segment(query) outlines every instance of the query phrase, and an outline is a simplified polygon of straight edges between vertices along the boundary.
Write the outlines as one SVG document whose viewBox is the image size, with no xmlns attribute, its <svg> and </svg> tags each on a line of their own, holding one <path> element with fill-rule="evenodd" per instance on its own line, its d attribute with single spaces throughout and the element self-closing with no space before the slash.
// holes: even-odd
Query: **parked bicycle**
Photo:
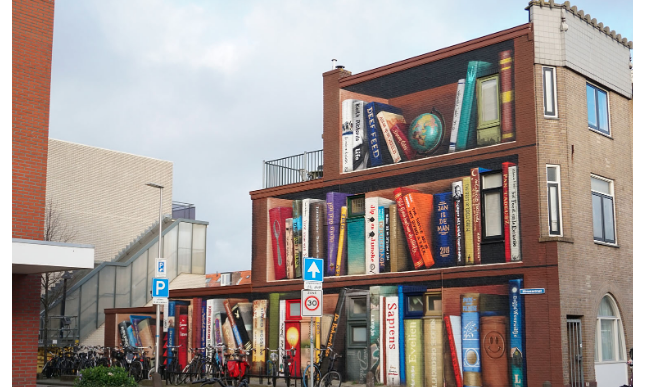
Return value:
<svg viewBox="0 0 645 387">
<path fill-rule="evenodd" d="M 318 361 L 313 364 L 314 370 L 314 387 L 340 387 L 342 383 L 342 378 L 339 372 L 335 371 L 335 365 L 336 359 L 343 356 L 333 350 L 333 348 L 329 348 L 331 356 L 324 356 L 324 352 L 327 348 L 315 348 L 318 352 Z M 308 387 L 310 380 L 310 374 L 312 365 L 308 364 L 302 377 L 303 383 L 303 387 Z"/>
</svg>

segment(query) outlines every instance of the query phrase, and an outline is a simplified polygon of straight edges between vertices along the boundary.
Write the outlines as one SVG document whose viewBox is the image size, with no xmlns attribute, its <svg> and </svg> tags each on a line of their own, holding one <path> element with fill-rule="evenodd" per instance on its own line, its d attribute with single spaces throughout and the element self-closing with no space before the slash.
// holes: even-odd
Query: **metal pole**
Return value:
<svg viewBox="0 0 645 387">
<path fill-rule="evenodd" d="M 310 381 L 309 386 L 313 387 L 314 385 L 314 328 L 314 318 L 310 316 L 310 365 L 311 363 L 310 370 Z"/>
<path fill-rule="evenodd" d="M 160 349 L 159 335 L 160 327 L 160 306 L 158 303 L 156 306 L 156 326 L 155 349 L 155 373 L 158 373 L 159 367 L 160 355 L 159 357 Z M 160 193 L 159 216 L 159 225 L 158 248 L 158 257 L 161 258 L 162 256 L 162 220 L 162 208 L 163 192 L 163 188 L 160 188 Z M 164 312 L 167 313 L 167 311 Z"/>
</svg>

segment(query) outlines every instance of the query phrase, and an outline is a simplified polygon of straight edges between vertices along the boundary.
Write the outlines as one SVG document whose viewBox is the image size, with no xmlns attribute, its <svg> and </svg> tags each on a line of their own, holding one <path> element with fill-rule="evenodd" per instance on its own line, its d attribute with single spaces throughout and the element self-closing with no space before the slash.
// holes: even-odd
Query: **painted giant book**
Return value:
<svg viewBox="0 0 645 387">
<path fill-rule="evenodd" d="M 365 114 L 368 134 L 369 156 L 369 167 L 373 167 L 390 164 L 392 163 L 392 159 L 386 143 L 381 132 L 380 125 L 378 121 L 377 114 L 383 111 L 390 112 L 398 114 L 402 114 L 401 109 L 393 106 L 376 102 L 372 102 L 365 104 Z"/>
<path fill-rule="evenodd" d="M 338 245 L 340 230 L 341 209 L 345 205 L 347 197 L 351 195 L 349 194 L 337 192 L 328 192 L 326 195 L 326 204 L 327 208 L 326 217 L 327 245 L 327 253 L 325 275 L 328 276 L 334 276 L 336 272 L 336 263 L 338 251 Z"/>
<path fill-rule="evenodd" d="M 379 256 L 380 258 L 379 241 L 379 218 L 378 209 L 382 206 L 388 206 L 394 203 L 393 201 L 379 197 L 371 197 L 365 199 L 365 256 L 365 269 L 367 274 L 378 274 L 380 271 Z"/>
<path fill-rule="evenodd" d="M 285 227 L 285 222 L 287 218 L 292 218 L 292 207 L 278 207 L 269 210 L 270 231 L 271 235 L 272 248 L 274 268 L 275 278 L 277 280 L 283 279 L 287 277 L 286 272 L 286 250 Z"/>
<path fill-rule="evenodd" d="M 462 349 L 463 369 L 463 383 L 464 387 L 482 387 L 481 370 L 480 337 L 479 306 L 479 293 L 464 293 L 460 297 L 462 309 L 461 314 Z"/>
<path fill-rule="evenodd" d="M 523 302 L 523 296 L 519 293 L 523 286 L 523 279 L 515 279 L 509 281 L 509 296 L 510 318 L 510 352 L 509 352 L 511 367 L 511 387 L 522 387 L 526 386 L 525 377 L 524 336 L 523 315 L 524 317 Z"/>
<path fill-rule="evenodd" d="M 404 319 L 405 329 L 405 357 L 406 379 L 406 386 L 411 387 L 424 387 L 424 373 L 423 350 L 422 340 L 423 336 L 423 327 L 421 319 Z"/>
<path fill-rule="evenodd" d="M 456 265 L 455 232 L 455 217 L 454 206 L 452 198 L 452 192 L 442 193 L 434 194 L 433 201 L 434 210 L 433 213 L 433 229 L 432 233 L 433 247 L 433 256 L 435 260 L 435 267 L 448 267 Z"/>
</svg>

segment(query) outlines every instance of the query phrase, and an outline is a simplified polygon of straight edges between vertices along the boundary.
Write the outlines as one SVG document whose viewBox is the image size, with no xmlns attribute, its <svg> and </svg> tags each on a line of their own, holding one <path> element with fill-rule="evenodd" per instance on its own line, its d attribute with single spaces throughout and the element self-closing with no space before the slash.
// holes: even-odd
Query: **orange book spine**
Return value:
<svg viewBox="0 0 645 387">
<path fill-rule="evenodd" d="M 404 194 L 411 192 L 418 192 L 418 191 L 405 188 L 398 188 L 394 190 L 394 195 L 397 206 L 397 208 L 402 225 L 404 234 L 407 241 L 410 253 L 413 263 L 415 269 L 420 269 L 424 262 L 417 243 L 403 198 Z"/>
<path fill-rule="evenodd" d="M 431 268 L 434 264 L 431 247 L 432 245 L 430 228 L 433 202 L 433 195 L 418 193 L 411 193 L 404 196 L 404 200 L 412 227 L 423 262 L 426 268 Z"/>
</svg>

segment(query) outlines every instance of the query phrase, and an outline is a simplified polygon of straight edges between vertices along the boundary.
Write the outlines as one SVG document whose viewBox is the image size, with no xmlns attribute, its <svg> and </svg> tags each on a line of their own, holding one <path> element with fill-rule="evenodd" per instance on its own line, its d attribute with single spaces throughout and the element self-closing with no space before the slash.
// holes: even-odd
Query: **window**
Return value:
<svg viewBox="0 0 645 387">
<path fill-rule="evenodd" d="M 562 236 L 561 221 L 561 206 L 560 199 L 561 201 L 560 182 L 560 169 L 559 165 L 547 165 L 547 187 L 548 213 L 549 235 L 552 236 Z"/>
<path fill-rule="evenodd" d="M 597 318 L 595 338 L 595 358 L 596 362 L 600 362 L 625 361 L 625 350 L 623 330 L 619 312 L 613 297 L 609 295 L 605 295 L 600 302 Z"/>
<path fill-rule="evenodd" d="M 497 74 L 492 76 L 483 78 L 477 80 L 478 121 L 478 129 L 486 128 L 500 125 L 499 92 L 499 75 Z"/>
<path fill-rule="evenodd" d="M 613 189 L 613 182 L 609 180 L 593 176 L 591 178 L 592 202 L 593 224 L 593 235 L 595 241 L 610 243 L 616 243 L 615 235 L 614 216 Z"/>
<path fill-rule="evenodd" d="M 588 125 L 591 128 L 607 135 L 610 135 L 609 126 L 609 118 L 608 105 L 607 92 L 604 91 L 588 83 L 586 87 L 587 95 Z"/>
<path fill-rule="evenodd" d="M 557 107 L 556 76 L 555 67 L 543 67 L 543 81 L 544 103 L 544 115 L 547 117 L 557 117 Z"/>
<path fill-rule="evenodd" d="M 484 239 L 503 239 L 503 213 L 502 174 L 498 172 L 490 174 L 482 174 L 481 179 L 482 207 L 481 211 L 482 215 L 482 230 Z"/>
</svg>

